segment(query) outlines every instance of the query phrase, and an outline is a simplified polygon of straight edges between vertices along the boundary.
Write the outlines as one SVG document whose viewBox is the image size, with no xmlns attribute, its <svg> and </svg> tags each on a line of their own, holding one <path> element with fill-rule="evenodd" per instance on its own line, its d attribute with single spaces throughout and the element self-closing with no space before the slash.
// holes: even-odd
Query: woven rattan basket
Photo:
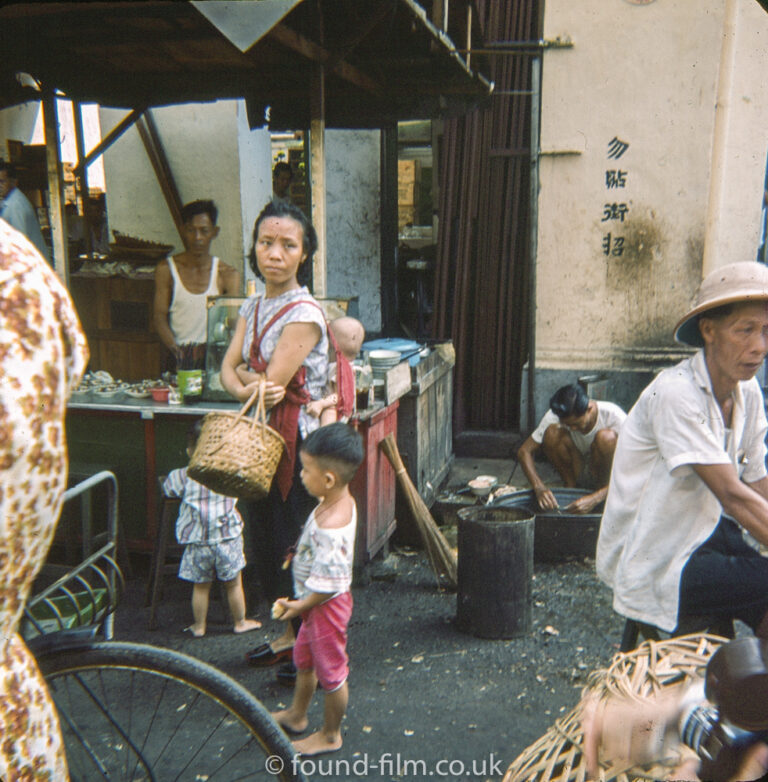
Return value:
<svg viewBox="0 0 768 782">
<path fill-rule="evenodd" d="M 209 413 L 204 417 L 201 433 L 188 467 L 188 475 L 214 492 L 227 496 L 248 499 L 258 499 L 267 495 L 286 443 L 280 434 L 267 425 L 264 403 L 263 382 L 238 413 L 222 412 Z M 257 399 L 256 415 L 248 418 L 247 413 Z"/>
<path fill-rule="evenodd" d="M 726 639 L 715 636 L 698 634 L 659 641 L 646 641 L 632 652 L 616 654 L 609 667 L 592 673 L 583 694 L 591 692 L 602 698 L 612 693 L 642 700 L 658 693 L 663 689 L 703 675 L 709 658 Z M 578 705 L 560 719 L 539 739 L 520 754 L 509 767 L 502 782 L 583 782 L 588 778 L 586 765 L 582 751 L 583 734 L 580 720 L 580 709 Z M 604 782 L 632 782 L 636 780 L 656 780 L 668 777 L 672 765 L 656 764 L 642 767 L 602 766 L 599 779 Z M 676 763 L 677 757 L 669 762 Z"/>
</svg>

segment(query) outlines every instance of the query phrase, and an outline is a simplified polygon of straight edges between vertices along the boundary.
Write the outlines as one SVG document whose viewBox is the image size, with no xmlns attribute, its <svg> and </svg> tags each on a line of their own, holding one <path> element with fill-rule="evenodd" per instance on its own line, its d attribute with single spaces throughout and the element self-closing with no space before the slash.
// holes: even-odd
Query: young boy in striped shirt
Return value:
<svg viewBox="0 0 768 782">
<path fill-rule="evenodd" d="M 243 521 L 235 506 L 235 499 L 215 493 L 188 476 L 186 467 L 172 471 L 164 482 L 163 491 L 167 496 L 178 497 L 182 499 L 176 524 L 176 538 L 185 548 L 180 565 L 179 578 L 193 583 L 192 606 L 194 622 L 184 630 L 197 637 L 205 636 L 210 592 L 213 580 L 217 578 L 223 582 L 236 634 L 261 628 L 262 622 L 245 617 L 245 601 L 242 583 L 242 570 L 245 565 L 243 545 Z M 200 419 L 187 434 L 187 454 L 191 457 L 200 434 L 202 422 Z"/>
</svg>

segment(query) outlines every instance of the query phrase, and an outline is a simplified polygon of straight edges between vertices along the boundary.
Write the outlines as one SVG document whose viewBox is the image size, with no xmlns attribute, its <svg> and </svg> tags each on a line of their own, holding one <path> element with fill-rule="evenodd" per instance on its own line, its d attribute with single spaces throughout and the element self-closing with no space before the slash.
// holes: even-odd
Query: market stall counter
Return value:
<svg viewBox="0 0 768 782">
<path fill-rule="evenodd" d="M 91 400 L 71 401 L 68 406 L 67 429 L 71 474 L 80 476 L 104 469 L 117 475 L 119 495 L 119 521 L 130 551 L 152 553 L 159 522 L 159 496 L 158 477 L 187 464 L 186 435 L 195 420 L 212 411 L 236 411 L 241 408 L 238 402 L 201 402 L 176 405 L 156 402 L 151 399 L 127 398 L 113 401 Z M 388 433 L 396 433 L 398 401 L 388 405 L 380 402 L 356 414 L 350 422 L 362 434 L 365 450 L 364 461 L 351 487 L 358 505 L 359 519 L 356 549 L 356 563 L 363 566 L 385 545 L 395 528 L 395 473 L 377 446 Z"/>
<path fill-rule="evenodd" d="M 107 401 L 97 400 L 69 401 L 67 418 L 67 432 L 71 473 L 84 474 L 98 468 L 110 470 L 117 476 L 119 493 L 119 521 L 130 550 L 151 552 L 157 528 L 159 500 L 158 477 L 187 464 L 186 435 L 195 420 L 212 411 L 237 411 L 241 406 L 236 402 L 200 402 L 178 405 L 156 402 L 152 399 L 125 399 Z"/>
</svg>

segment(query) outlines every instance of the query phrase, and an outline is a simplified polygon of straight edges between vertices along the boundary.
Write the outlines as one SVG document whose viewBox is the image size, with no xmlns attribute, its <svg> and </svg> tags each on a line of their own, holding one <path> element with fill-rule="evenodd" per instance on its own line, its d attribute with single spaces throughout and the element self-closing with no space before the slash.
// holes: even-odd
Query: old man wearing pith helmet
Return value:
<svg viewBox="0 0 768 782">
<path fill-rule="evenodd" d="M 765 438 L 768 427 L 761 388 L 755 376 L 768 352 L 768 267 L 753 261 L 720 266 L 703 279 L 691 310 L 678 322 L 674 334 L 677 341 L 700 349 L 690 357 L 660 373 L 644 391 L 629 414 L 617 444 L 597 550 L 597 573 L 614 591 L 614 608 L 619 614 L 674 634 L 727 624 L 736 617 L 749 625 L 758 636 L 768 639 L 768 560 L 759 553 L 760 545 L 768 545 L 768 485 Z"/>
</svg>

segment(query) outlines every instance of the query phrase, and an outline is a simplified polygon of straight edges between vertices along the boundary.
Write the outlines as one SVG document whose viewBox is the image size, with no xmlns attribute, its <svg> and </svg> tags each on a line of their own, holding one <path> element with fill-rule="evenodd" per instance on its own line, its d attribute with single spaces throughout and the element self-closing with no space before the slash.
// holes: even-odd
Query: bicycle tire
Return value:
<svg viewBox="0 0 768 782">
<path fill-rule="evenodd" d="M 81 642 L 42 650 L 36 658 L 58 710 L 72 782 L 90 782 L 101 779 L 117 782 L 152 780 L 159 782 L 264 780 L 305 781 L 299 763 L 293 760 L 295 753 L 290 742 L 259 701 L 239 683 L 221 671 L 193 657 L 171 650 L 138 643 L 110 641 Z"/>
</svg>

